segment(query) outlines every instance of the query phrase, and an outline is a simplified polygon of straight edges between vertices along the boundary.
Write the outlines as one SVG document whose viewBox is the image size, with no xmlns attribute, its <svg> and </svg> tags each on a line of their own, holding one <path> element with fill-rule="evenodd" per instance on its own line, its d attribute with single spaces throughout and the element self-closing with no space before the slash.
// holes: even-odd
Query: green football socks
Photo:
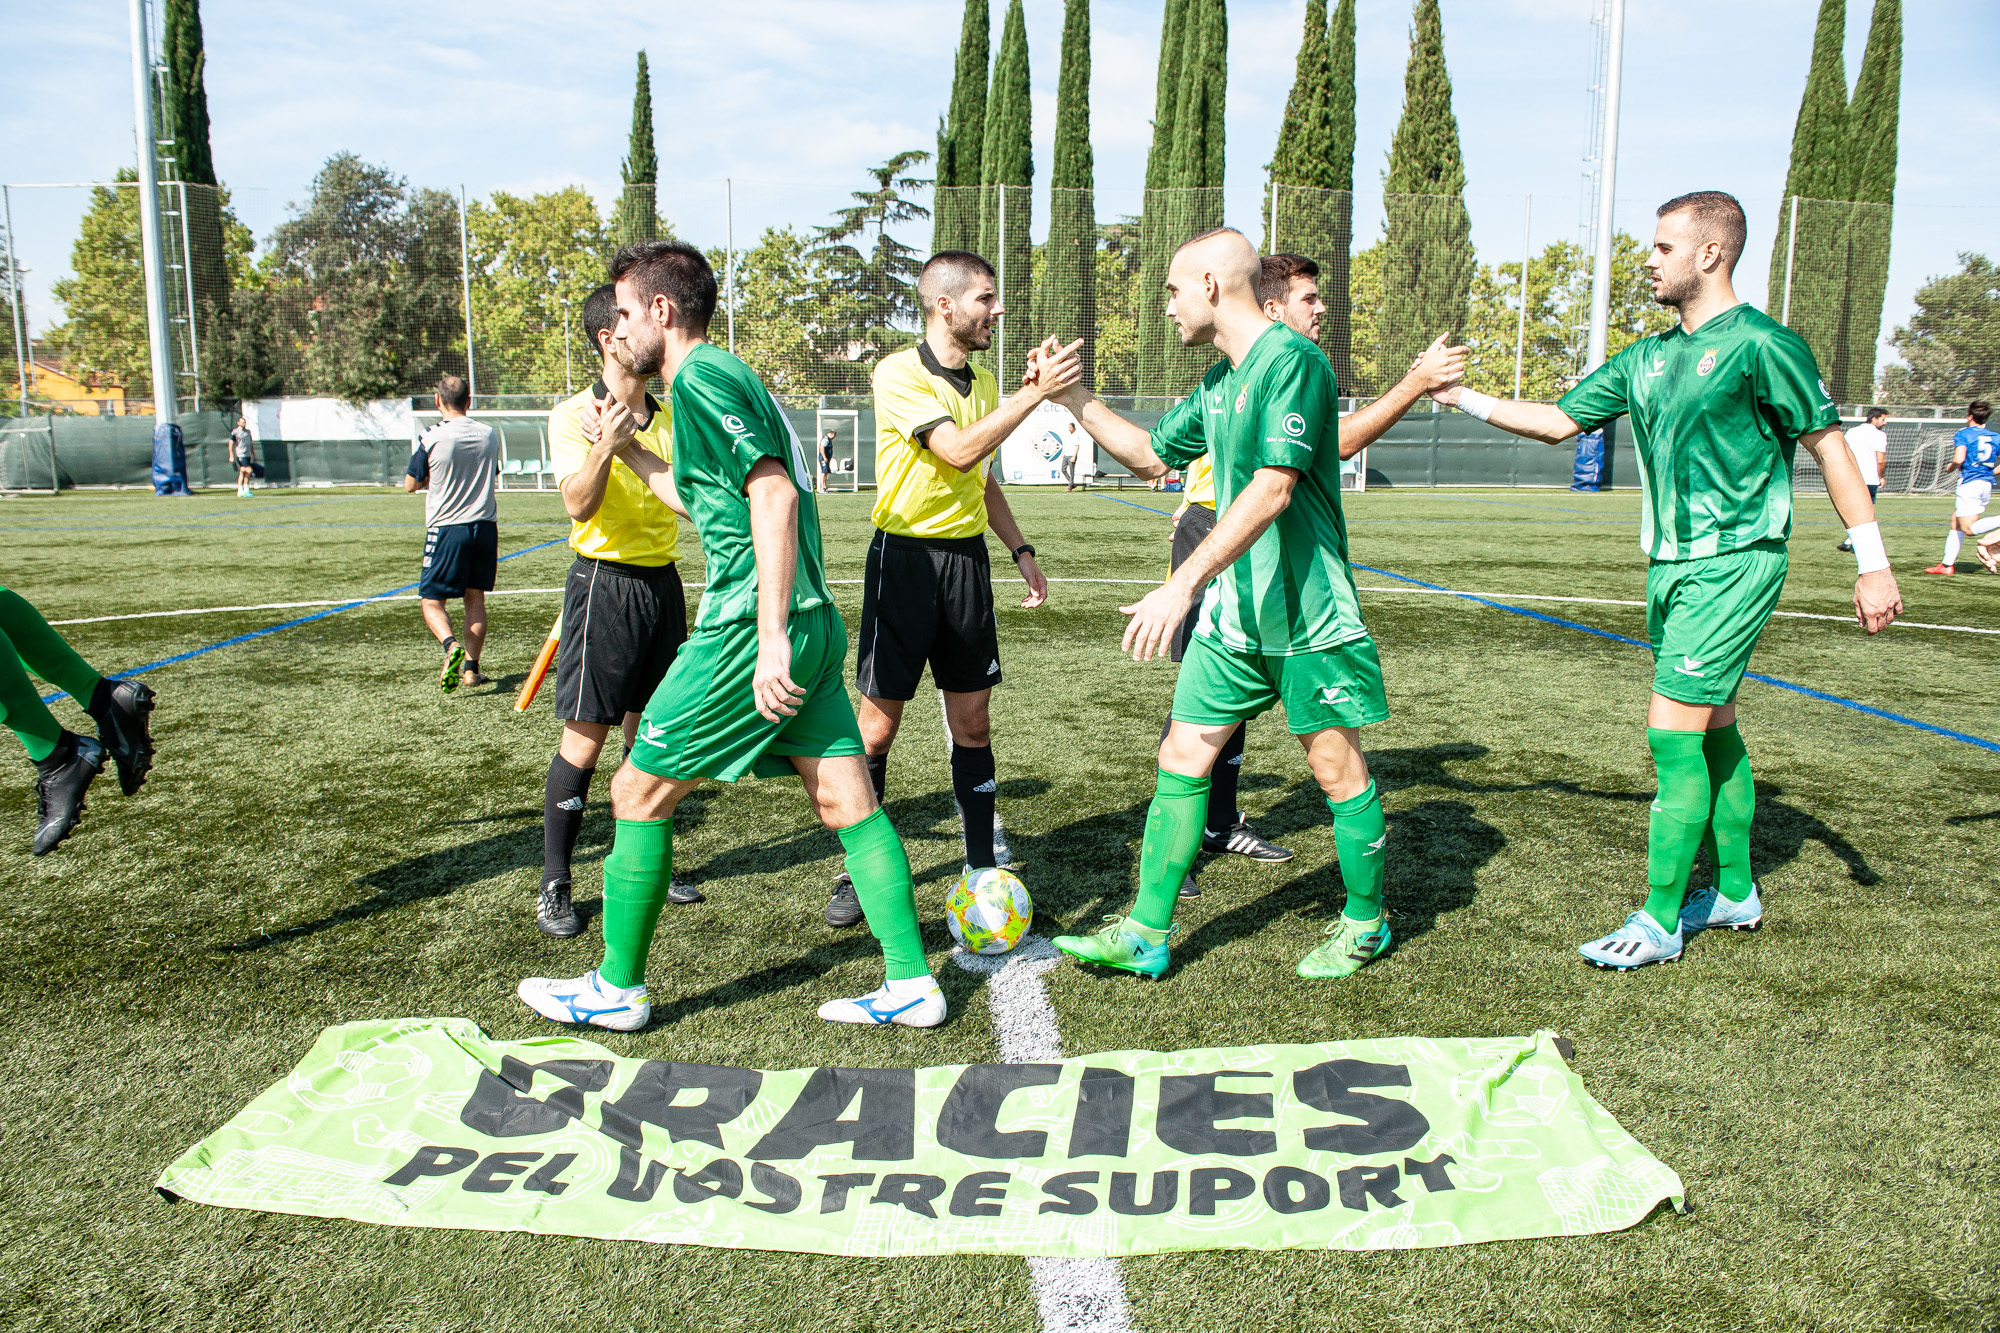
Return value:
<svg viewBox="0 0 2000 1333">
<path fill-rule="evenodd" d="M 886 980 L 895 981 L 930 975 L 916 914 L 912 876 L 906 852 L 885 812 L 879 807 L 864 820 L 836 831 L 846 853 L 846 865 L 869 927 L 883 948 Z"/>
<path fill-rule="evenodd" d="M 1190 777 L 1162 770 L 1158 771 L 1156 793 L 1149 808 L 1142 845 L 1137 899 L 1127 922 L 1163 933 L 1171 926 L 1180 889 L 1199 852 L 1210 784 L 1208 777 Z"/>
<path fill-rule="evenodd" d="M 0 634 L 0 720 L 16 734 L 31 760 L 39 762 L 53 753 L 61 738 L 61 727 L 41 699 L 37 689 L 5 636 Z"/>
<path fill-rule="evenodd" d="M 1337 858 L 1348 897 L 1342 914 L 1354 922 L 1368 923 L 1382 918 L 1387 836 L 1385 819 L 1376 785 L 1372 779 L 1362 793 L 1338 803 L 1329 799 L 1327 805 L 1333 816 Z"/>
<path fill-rule="evenodd" d="M 1648 743 L 1656 764 L 1658 791 L 1651 806 L 1648 846 L 1648 894 L 1644 909 L 1668 935 L 1679 929 L 1678 918 L 1690 874 L 1708 825 L 1711 795 L 1709 766 L 1704 754 L 1705 732 L 1675 731 L 1648 727 Z"/>
<path fill-rule="evenodd" d="M 41 615 L 32 604 L 13 591 L 0 588 L 0 634 L 4 634 L 21 661 L 44 680 L 71 695 L 79 706 L 90 706 L 96 686 L 103 679 Z"/>
<path fill-rule="evenodd" d="M 616 820 L 615 847 L 605 859 L 602 923 L 605 953 L 598 971 L 605 984 L 627 988 L 643 984 L 649 951 L 671 882 L 672 866 L 672 819 L 657 820 Z"/>
<path fill-rule="evenodd" d="M 1703 753 L 1711 785 L 1710 838 L 1708 845 L 1715 863 L 1717 892 L 1731 901 L 1744 901 L 1754 888 L 1750 860 L 1750 833 L 1755 804 L 1754 782 L 1746 750 L 1736 724 L 1708 731 L 1703 741 Z"/>
</svg>

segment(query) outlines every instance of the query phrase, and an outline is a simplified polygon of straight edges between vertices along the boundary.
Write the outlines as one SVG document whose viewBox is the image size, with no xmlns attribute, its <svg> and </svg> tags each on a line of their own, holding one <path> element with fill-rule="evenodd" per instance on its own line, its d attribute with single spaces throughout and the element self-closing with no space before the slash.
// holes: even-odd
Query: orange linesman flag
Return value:
<svg viewBox="0 0 2000 1333">
<path fill-rule="evenodd" d="M 515 712 L 525 712 L 533 702 L 554 661 L 559 646 L 561 634 L 561 618 L 560 612 L 513 706 Z"/>
</svg>

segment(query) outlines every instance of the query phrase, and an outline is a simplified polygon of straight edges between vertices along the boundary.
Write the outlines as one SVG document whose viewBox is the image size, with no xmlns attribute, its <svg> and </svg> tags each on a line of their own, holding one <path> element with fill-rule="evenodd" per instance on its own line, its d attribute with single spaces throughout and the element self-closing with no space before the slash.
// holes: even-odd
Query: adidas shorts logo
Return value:
<svg viewBox="0 0 2000 1333">
<path fill-rule="evenodd" d="M 996 658 L 990 662 L 988 670 L 990 674 L 998 674 L 1000 670 L 1000 666 Z"/>
</svg>

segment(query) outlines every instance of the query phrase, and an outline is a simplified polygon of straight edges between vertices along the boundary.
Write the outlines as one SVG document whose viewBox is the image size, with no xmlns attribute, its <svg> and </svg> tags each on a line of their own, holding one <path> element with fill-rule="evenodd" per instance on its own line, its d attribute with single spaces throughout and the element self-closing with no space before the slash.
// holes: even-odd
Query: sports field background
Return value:
<svg viewBox="0 0 2000 1333">
<path fill-rule="evenodd" d="M 1329 817 L 1278 717 L 1252 726 L 1242 800 L 1259 831 L 1299 851 L 1288 866 L 1205 862 L 1170 974 L 1158 983 L 1062 966 L 1047 978 L 1066 1052 L 1558 1029 L 1592 1093 L 1686 1182 L 1694 1210 L 1611 1235 L 1400 1253 L 1213 1252 L 1122 1261 L 1136 1328 L 1991 1329 L 2000 1326 L 2000 1069 L 1993 1018 L 2000 1001 L 2000 753 L 1761 684 L 1745 684 L 1741 721 L 1759 781 L 1754 863 L 1768 909 L 1761 934 L 1698 936 L 1680 963 L 1619 976 L 1588 969 L 1574 946 L 1614 926 L 1642 898 L 1651 767 L 1642 729 L 1651 665 L 1641 649 L 1452 597 L 1364 591 L 1395 715 L 1365 735 L 1389 820 L 1393 954 L 1344 983 L 1305 983 L 1290 971 L 1341 904 Z M 51 858 L 31 859 L 32 768 L 0 763 L 0 859 L 14 891 L 0 927 L 6 1041 L 0 1048 L 0 1326 L 23 1329 L 1035 1329 L 1025 1263 L 1005 1257 L 872 1261 L 366 1225 L 164 1203 L 150 1188 L 161 1168 L 289 1069 L 324 1025 L 366 1017 L 460 1014 L 505 1039 L 550 1031 L 512 996 L 520 976 L 579 974 L 597 961 L 598 933 L 556 942 L 534 930 L 543 776 L 558 733 L 546 697 L 523 718 L 509 706 L 558 604 L 555 592 L 494 597 L 487 689 L 440 695 L 436 653 L 410 600 L 350 609 L 158 670 L 160 765 L 137 799 L 100 780 L 80 831 Z M 818 1022 L 815 1005 L 877 984 L 880 956 L 866 933 L 830 931 L 819 916 L 839 852 L 791 781 L 708 788 L 682 806 L 676 856 L 710 901 L 666 912 L 650 973 L 656 1019 L 644 1033 L 593 1035 L 622 1054 L 761 1066 L 953 1063 L 997 1058 L 981 979 L 952 966 L 939 906 L 961 859 L 940 726 L 920 696 L 890 765 L 889 810 L 911 851 L 928 945 L 954 1014 L 938 1031 L 862 1031 Z M 6 580 L 52 619 L 365 596 L 413 582 L 422 541 L 421 498 L 349 490 L 181 500 L 80 493 L 0 502 Z M 1059 582 L 1047 607 L 1023 613 L 1001 587 L 1004 683 L 993 705 L 1002 815 L 1046 934 L 1126 906 L 1173 667 L 1120 660 L 1116 609 L 1138 586 Z M 1639 600 L 1644 594 L 1635 495 L 1386 491 L 1348 498 L 1356 564 L 1459 590 Z M 2000 636 L 1895 628 L 1873 642 L 1839 621 L 1774 620 L 1754 670 L 1974 737 L 2000 741 Z M 1052 579 L 1150 579 L 1165 572 L 1170 496 L 1131 491 L 1010 496 Z M 1940 549 L 1948 500 L 1884 500 L 1884 531 L 1914 621 L 2000 629 L 2000 578 L 1918 576 Z M 74 624 L 64 631 L 103 670 L 128 669 L 325 609 L 305 608 Z M 1854 568 L 1825 500 L 1802 496 L 1784 610 L 1846 616 Z M 822 497 L 830 576 L 859 579 L 871 496 Z M 567 536 L 555 495 L 500 498 L 502 554 Z M 604 764 L 579 852 L 578 899 L 594 907 L 609 820 Z M 1523 601 L 1533 611 L 1643 640 L 1641 607 Z M 559 543 L 501 564 L 501 588 L 557 588 L 570 556 Z M 834 588 L 853 625 L 860 587 Z"/>
</svg>

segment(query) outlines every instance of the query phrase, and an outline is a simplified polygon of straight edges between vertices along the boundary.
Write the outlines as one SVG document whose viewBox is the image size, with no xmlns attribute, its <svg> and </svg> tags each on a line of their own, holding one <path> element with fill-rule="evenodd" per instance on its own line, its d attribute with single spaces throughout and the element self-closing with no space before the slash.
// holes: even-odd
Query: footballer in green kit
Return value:
<svg viewBox="0 0 2000 1333">
<path fill-rule="evenodd" d="M 1678 324 L 1611 357 L 1553 405 L 1504 401 L 1455 386 L 1432 396 L 1514 433 L 1558 445 L 1623 415 L 1628 418 L 1642 483 L 1641 545 L 1648 557 L 1647 612 L 1655 669 L 1647 726 L 1660 786 L 1649 817 L 1647 900 L 1621 927 L 1579 950 L 1595 966 L 1623 970 L 1679 958 L 1686 935 L 1707 929 L 1755 930 L 1764 916 L 1748 855 L 1755 796 L 1750 764 L 1736 722 L 1736 694 L 1759 636 L 1778 601 L 1786 577 L 1795 447 L 1803 445 L 1817 460 L 1858 562 L 1853 604 L 1862 629 L 1877 634 L 1903 610 L 1866 485 L 1840 432 L 1838 415 L 1804 339 L 1735 297 L 1730 277 L 1747 235 L 1743 210 L 1728 193 L 1701 190 L 1662 204 L 1647 266 L 1656 300 L 1679 311 Z M 1688 896 L 1688 876 L 1704 842 L 1715 864 L 1717 885 Z"/>
<path fill-rule="evenodd" d="M 1245 236 L 1226 228 L 1196 237 L 1176 251 L 1168 271 L 1169 311 L 1186 343 L 1212 343 L 1223 355 L 1194 394 L 1175 407 L 1149 435 L 1079 387 L 1060 397 L 1090 435 L 1142 479 L 1210 455 L 1218 514 L 1213 532 L 1182 561 L 1168 582 L 1129 608 L 1123 647 L 1141 661 L 1165 653 L 1198 596 L 1200 619 L 1182 661 L 1142 847 L 1139 890 L 1131 912 L 1090 935 L 1058 937 L 1057 947 L 1079 959 L 1156 977 L 1167 971 L 1175 902 L 1201 844 L 1212 768 L 1238 726 L 1280 704 L 1328 801 L 1348 903 L 1323 942 L 1298 966 L 1301 976 L 1343 978 L 1383 953 L 1391 942 L 1382 904 L 1387 835 L 1382 806 L 1360 748 L 1358 728 L 1388 717 L 1379 657 L 1360 615 L 1341 506 L 1337 400 L 1331 367 L 1317 345 L 1267 313 L 1259 301 L 1260 258 Z"/>
<path fill-rule="evenodd" d="M 681 799 L 703 780 L 798 773 L 821 820 L 839 836 L 868 922 L 884 949 L 887 981 L 869 996 L 828 1001 L 818 1011 L 828 1021 L 932 1027 L 945 1017 L 945 1000 L 928 968 L 919 933 L 906 852 L 874 799 L 854 712 L 842 679 L 847 633 L 826 586 L 812 468 L 776 401 L 744 363 L 705 340 L 718 295 L 715 276 L 700 251 L 682 242 L 654 241 L 627 246 L 612 263 L 619 318 L 613 335 L 640 376 L 662 373 L 671 386 L 675 444 L 671 464 L 635 442 L 637 421 L 621 401 L 609 398 L 585 408 L 585 432 L 623 441 L 616 456 L 699 531 L 708 579 L 693 632 L 642 712 L 635 743 L 611 785 L 617 844 L 604 863 L 603 962 L 583 978 L 523 980 L 517 994 L 536 1012 L 558 1021 L 632 1032 L 650 1021 L 645 965 L 672 876 L 672 817 Z"/>
</svg>

